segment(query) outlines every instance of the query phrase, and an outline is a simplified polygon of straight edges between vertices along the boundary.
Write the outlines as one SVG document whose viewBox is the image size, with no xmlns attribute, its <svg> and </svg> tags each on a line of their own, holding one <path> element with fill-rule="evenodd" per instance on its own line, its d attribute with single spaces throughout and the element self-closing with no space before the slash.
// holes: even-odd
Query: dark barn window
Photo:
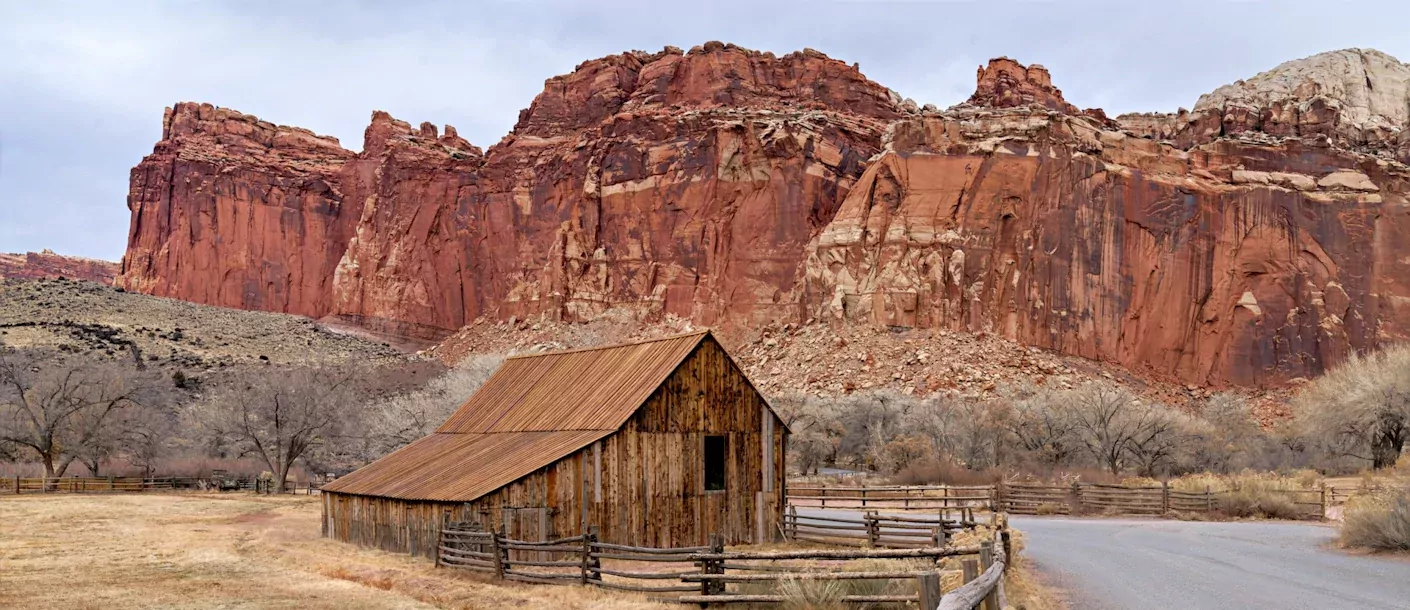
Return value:
<svg viewBox="0 0 1410 610">
<path fill-rule="evenodd" d="M 705 436 L 704 457 L 704 478 L 706 491 L 720 491 L 726 489 L 726 467 L 728 451 L 727 437 L 719 435 Z"/>
</svg>

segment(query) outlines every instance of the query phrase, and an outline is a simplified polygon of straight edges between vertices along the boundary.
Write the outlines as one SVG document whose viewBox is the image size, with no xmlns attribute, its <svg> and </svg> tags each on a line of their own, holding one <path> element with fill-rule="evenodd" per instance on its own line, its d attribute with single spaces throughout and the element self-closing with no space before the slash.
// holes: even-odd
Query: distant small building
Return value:
<svg viewBox="0 0 1410 610">
<path fill-rule="evenodd" d="M 323 487 L 323 534 L 329 538 L 431 557 L 439 530 L 445 520 L 477 522 L 521 540 L 543 540 L 575 535 L 594 525 L 605 542 L 658 547 L 701 545 L 715 532 L 730 544 L 769 540 L 783 516 L 786 428 L 747 377 L 708 330 L 655 340 L 605 347 L 511 357 L 438 431 Z"/>
</svg>

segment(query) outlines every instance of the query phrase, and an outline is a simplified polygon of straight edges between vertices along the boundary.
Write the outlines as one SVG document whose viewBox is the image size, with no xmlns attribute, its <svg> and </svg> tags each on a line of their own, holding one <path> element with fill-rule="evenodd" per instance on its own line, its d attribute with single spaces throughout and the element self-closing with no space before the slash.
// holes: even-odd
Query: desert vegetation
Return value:
<svg viewBox="0 0 1410 610">
<path fill-rule="evenodd" d="M 482 383 L 498 364 L 498 357 L 473 358 L 450 370 L 434 361 L 410 358 L 362 359 L 292 363 L 241 363 L 192 371 L 166 368 L 137 358 L 111 358 L 100 352 L 64 350 L 43 346 L 14 347 L 0 343 L 0 461 L 9 462 L 11 472 L 62 478 L 81 467 L 91 476 L 120 474 L 205 475 L 211 466 L 267 473 L 278 492 L 292 472 L 335 473 L 354 469 L 428 433 Z"/>
<path fill-rule="evenodd" d="M 1346 508 L 1340 531 L 1340 538 L 1344 545 L 1382 551 L 1410 552 L 1410 484 L 1402 484 L 1352 499 Z"/>
<path fill-rule="evenodd" d="M 1217 393 L 1181 410 L 1142 397 L 1109 381 L 1090 381 L 1070 388 L 1018 383 L 999 387 L 991 396 L 979 398 L 942 393 L 918 396 L 887 389 L 831 397 L 797 394 L 777 395 L 773 401 L 793 430 L 791 463 L 805 475 L 828 466 L 886 476 L 899 483 L 980 483 L 1018 472 L 1051 479 L 1069 472 L 1114 481 L 1127 477 L 1165 478 L 1196 473 L 1229 474 L 1249 471 L 1293 473 L 1309 469 L 1335 474 L 1393 466 L 1410 436 L 1410 346 L 1356 357 L 1309 383 L 1294 402 L 1295 416 L 1268 429 L 1258 424 L 1247 399 L 1234 392 Z M 1247 495 L 1250 513 L 1277 514 L 1280 508 L 1261 504 L 1277 494 L 1259 494 L 1260 486 L 1287 485 L 1247 476 L 1223 487 Z"/>
</svg>

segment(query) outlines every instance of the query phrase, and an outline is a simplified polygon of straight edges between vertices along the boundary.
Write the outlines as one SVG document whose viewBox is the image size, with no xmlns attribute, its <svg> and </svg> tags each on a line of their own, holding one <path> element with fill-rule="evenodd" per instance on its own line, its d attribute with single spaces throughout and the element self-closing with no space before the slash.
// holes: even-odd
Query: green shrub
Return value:
<svg viewBox="0 0 1410 610">
<path fill-rule="evenodd" d="M 1349 546 L 1388 551 L 1410 551 L 1410 486 L 1355 498 L 1347 504 L 1340 532 L 1342 542 Z"/>
</svg>

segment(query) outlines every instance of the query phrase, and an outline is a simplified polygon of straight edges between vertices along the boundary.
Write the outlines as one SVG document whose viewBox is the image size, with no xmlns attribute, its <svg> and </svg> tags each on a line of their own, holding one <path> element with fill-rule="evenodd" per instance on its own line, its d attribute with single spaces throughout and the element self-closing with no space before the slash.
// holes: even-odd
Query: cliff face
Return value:
<svg viewBox="0 0 1410 610">
<path fill-rule="evenodd" d="M 965 106 L 896 122 L 887 151 L 869 167 L 829 226 L 811 243 L 802 298 L 810 313 L 833 320 L 997 333 L 1028 344 L 1122 364 L 1155 375 L 1200 384 L 1264 384 L 1316 374 L 1349 352 L 1407 336 L 1410 326 L 1410 213 L 1410 170 L 1398 163 L 1315 142 L 1220 139 L 1185 150 L 1110 128 L 1097 118 L 1046 109 L 1063 106 L 1052 101 L 1013 108 Z"/>
<path fill-rule="evenodd" d="M 180 104 L 169 114 L 162 142 L 134 171 L 129 205 L 133 218 L 122 282 L 136 290 L 213 304 L 320 316 L 334 314 L 383 331 L 425 337 L 442 335 L 481 315 L 581 318 L 621 305 L 650 314 L 674 313 L 709 323 L 741 323 L 796 315 L 796 304 L 781 300 L 800 270 L 803 246 L 832 216 L 867 159 L 878 151 L 886 123 L 899 116 L 898 99 L 851 67 L 811 50 L 778 57 L 715 42 L 684 52 L 670 48 L 655 54 L 634 52 L 586 62 L 569 75 L 552 78 L 505 139 L 483 154 L 447 129 L 443 136 L 429 123 L 417 128 L 376 112 L 359 155 L 342 149 L 333 140 L 206 105 Z"/>
<path fill-rule="evenodd" d="M 317 316 L 327 312 L 332 300 L 331 271 L 347 244 L 362 201 L 345 199 L 338 179 L 342 166 L 354 156 L 339 146 L 336 139 L 318 136 L 306 130 L 275 125 L 224 108 L 188 103 L 169 108 L 164 118 L 162 139 L 131 173 L 128 205 L 132 217 L 119 285 L 140 292 L 220 306 Z"/>
<path fill-rule="evenodd" d="M 1117 119 L 1124 128 L 1156 140 L 1168 140 L 1184 148 L 1225 137 L 1263 138 L 1268 139 L 1297 137 L 1327 141 L 1338 147 L 1392 158 L 1410 164 L 1410 66 L 1374 49 L 1345 49 L 1290 61 L 1246 80 L 1223 86 L 1199 98 L 1192 111 L 1124 115 Z"/>
<path fill-rule="evenodd" d="M 1390 102 L 1359 105 L 1360 94 L 1328 86 L 1273 86 L 1289 79 L 1259 76 L 1241 90 L 1208 95 L 1192 114 L 1106 116 L 1068 104 L 1044 69 L 1001 58 L 978 70 L 975 97 L 949 111 L 920 111 L 851 67 L 810 50 L 781 57 L 713 42 L 690 51 L 630 52 L 583 63 L 572 73 L 550 79 L 507 137 L 483 152 L 454 133 L 374 113 L 360 154 L 344 150 L 334 140 L 207 105 L 180 104 L 168 114 L 162 142 L 133 172 L 129 247 L 119 282 L 136 290 L 213 304 L 344 319 L 392 335 L 435 339 L 481 316 L 583 320 L 619 308 L 649 320 L 669 313 L 704 324 L 745 329 L 776 322 L 897 325 L 985 332 L 1198 384 L 1268 384 L 1314 374 L 1349 351 L 1404 337 L 1410 328 L 1409 173 L 1398 161 L 1406 135 Z M 1260 119 L 1257 129 L 1238 130 L 1238 105 L 1298 107 L 1296 130 Z M 1366 73 L 1377 96 L 1392 96 L 1397 69 L 1388 63 Z M 1342 105 L 1335 119 L 1319 118 L 1319 95 Z M 1328 72 L 1307 68 L 1299 83 Z"/>
<path fill-rule="evenodd" d="M 584 63 L 571 74 L 550 79 L 507 138 L 484 153 L 457 163 L 421 158 L 403 140 L 382 148 L 370 134 L 366 150 L 356 163 L 379 168 L 355 171 L 365 205 L 354 242 L 338 265 L 333 313 L 391 320 L 409 320 L 438 329 L 455 329 L 481 315 L 583 319 L 622 305 L 649 315 L 670 313 L 712 324 L 770 320 L 796 313 L 796 305 L 780 298 L 796 281 L 804 245 L 832 216 L 868 158 L 880 149 L 881 133 L 898 112 L 888 92 L 847 65 L 811 51 L 779 57 L 715 43 L 684 53 L 672 48 L 656 54 L 630 53 Z"/>
<path fill-rule="evenodd" d="M 38 279 L 43 278 L 64 278 L 90 281 L 111 286 L 119 269 L 118 264 L 108 261 L 59 255 L 48 249 L 38 253 L 32 252 L 20 254 L 0 253 L 0 278 Z"/>
</svg>

